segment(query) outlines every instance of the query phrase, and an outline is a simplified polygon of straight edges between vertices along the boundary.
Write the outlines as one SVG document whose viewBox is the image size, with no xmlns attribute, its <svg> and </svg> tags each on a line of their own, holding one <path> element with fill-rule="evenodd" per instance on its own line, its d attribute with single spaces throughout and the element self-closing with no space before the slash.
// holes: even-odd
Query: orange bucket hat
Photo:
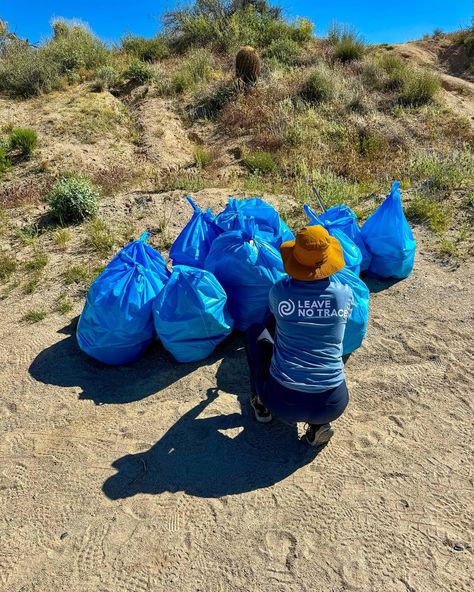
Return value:
<svg viewBox="0 0 474 592">
<path fill-rule="evenodd" d="M 342 248 L 338 240 L 329 235 L 328 231 L 321 225 L 314 225 L 305 227 L 298 231 L 295 239 L 281 244 L 280 249 L 286 273 L 297 280 L 312 281 L 326 278 L 341 270 L 345 265 Z"/>
</svg>

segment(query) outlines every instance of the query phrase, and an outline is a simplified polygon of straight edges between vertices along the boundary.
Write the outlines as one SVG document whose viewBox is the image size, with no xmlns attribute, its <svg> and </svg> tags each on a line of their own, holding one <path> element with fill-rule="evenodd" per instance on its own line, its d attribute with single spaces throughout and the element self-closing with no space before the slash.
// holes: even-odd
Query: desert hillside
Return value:
<svg viewBox="0 0 474 592">
<path fill-rule="evenodd" d="M 287 21 L 265 2 L 197 3 L 195 8 L 168 13 L 163 32 L 151 39 L 129 36 L 114 47 L 108 47 L 83 24 L 55 20 L 50 38 L 37 47 L 18 37 L 0 20 L 0 412 L 0 589 L 6 592 L 87 591 L 280 592 L 316 590 L 379 592 L 468 592 L 472 561 L 472 484 L 469 467 L 472 451 L 472 325 L 474 182 L 474 29 L 430 36 L 406 44 L 369 46 L 353 31 L 335 26 L 327 38 L 316 38 L 309 20 Z M 295 425 L 256 425 L 248 408 L 249 384 L 242 336 L 235 334 L 202 363 L 177 364 L 158 342 L 137 362 L 125 367 L 107 367 L 86 357 L 77 347 L 74 332 L 90 284 L 121 247 L 148 229 L 151 243 L 164 255 L 192 213 L 184 197 L 189 192 L 199 205 L 221 212 L 229 196 L 264 196 L 294 228 L 304 222 L 303 203 L 319 208 L 311 189 L 315 185 L 327 205 L 350 204 L 362 222 L 379 205 L 394 179 L 402 181 L 404 207 L 418 243 L 414 273 L 401 283 L 367 281 L 372 296 L 367 340 L 345 365 L 352 400 L 329 446 L 317 454 L 299 439 Z M 251 83 L 235 76 L 235 55 L 247 44 L 255 48 L 260 68 Z M 79 219 L 65 219 L 53 200 L 76 186 L 82 199 Z"/>
</svg>

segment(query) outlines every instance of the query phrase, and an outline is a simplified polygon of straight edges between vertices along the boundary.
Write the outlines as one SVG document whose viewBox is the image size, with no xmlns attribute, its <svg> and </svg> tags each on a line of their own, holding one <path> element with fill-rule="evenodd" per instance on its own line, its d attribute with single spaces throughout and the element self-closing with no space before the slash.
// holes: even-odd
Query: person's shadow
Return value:
<svg viewBox="0 0 474 592">
<path fill-rule="evenodd" d="M 313 460 L 320 450 L 312 448 L 298 438 L 296 425 L 285 424 L 275 419 L 270 424 L 262 425 L 256 422 L 249 408 L 249 386 L 245 376 L 246 362 L 244 348 L 240 347 L 224 358 L 216 375 L 217 387 L 208 389 L 206 397 L 186 413 L 147 451 L 122 457 L 112 464 L 117 473 L 106 480 L 103 486 L 104 494 L 112 500 L 130 497 L 139 493 L 156 494 L 183 491 L 190 495 L 205 497 L 216 497 L 247 492 L 272 485 L 282 480 Z M 241 407 L 241 413 L 217 414 L 200 416 L 219 395 L 219 389 L 236 394 Z"/>
<path fill-rule="evenodd" d="M 203 366 L 221 361 L 216 376 L 216 387 L 208 389 L 206 396 L 175 423 L 150 450 L 142 453 L 127 455 L 115 461 L 112 466 L 118 472 L 105 480 L 103 492 L 111 499 L 125 498 L 140 493 L 155 493 L 184 491 L 191 495 L 207 497 L 216 497 L 250 491 L 275 484 L 313 460 L 319 452 L 298 439 L 296 427 L 275 420 L 269 425 L 257 424 L 249 409 L 250 392 L 247 363 L 242 336 L 234 334 L 205 361 L 183 364 L 177 363 L 157 342 L 142 358 L 131 364 L 120 367 L 110 367 L 94 361 L 80 351 L 74 335 L 75 321 L 60 331 L 69 336 L 41 352 L 32 363 L 29 370 L 32 377 L 44 383 L 67 387 L 78 386 L 82 389 L 81 399 L 92 399 L 98 404 L 122 404 L 158 394 L 176 381 Z M 218 397 L 219 390 L 236 395 L 242 412 L 199 417 L 209 404 Z"/>
</svg>

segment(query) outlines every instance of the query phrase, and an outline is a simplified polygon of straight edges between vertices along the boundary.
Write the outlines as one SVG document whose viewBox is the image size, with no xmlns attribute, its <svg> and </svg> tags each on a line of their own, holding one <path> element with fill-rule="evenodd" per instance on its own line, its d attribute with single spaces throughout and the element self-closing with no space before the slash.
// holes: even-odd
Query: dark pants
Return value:
<svg viewBox="0 0 474 592">
<path fill-rule="evenodd" d="M 269 372 L 273 353 L 273 340 L 270 332 L 263 324 L 250 327 L 246 334 L 246 348 L 250 373 L 250 378 L 252 393 L 257 394 L 264 405 L 276 416 L 290 422 L 305 422 L 316 425 L 322 425 L 333 421 L 342 415 L 349 401 L 349 396 L 345 381 L 336 387 L 322 392 L 309 393 L 287 388 L 282 385 L 273 378 Z"/>
</svg>

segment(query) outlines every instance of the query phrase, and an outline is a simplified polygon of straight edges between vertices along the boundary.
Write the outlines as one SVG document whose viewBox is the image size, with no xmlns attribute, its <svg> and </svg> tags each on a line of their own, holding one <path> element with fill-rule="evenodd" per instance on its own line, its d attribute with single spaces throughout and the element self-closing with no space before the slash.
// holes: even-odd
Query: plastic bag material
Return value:
<svg viewBox="0 0 474 592">
<path fill-rule="evenodd" d="M 224 231 L 241 230 L 241 217 L 247 217 L 254 218 L 256 224 L 257 232 L 264 241 L 277 248 L 284 242 L 294 239 L 294 235 L 287 225 L 281 218 L 275 208 L 263 200 L 258 198 L 239 200 L 235 198 L 230 198 L 225 209 L 216 218 L 216 224 Z"/>
<path fill-rule="evenodd" d="M 144 233 L 140 238 L 124 247 L 112 260 L 91 286 L 77 328 L 77 339 L 80 349 L 97 360 L 112 365 L 126 364 L 136 359 L 142 354 L 155 338 L 155 332 L 152 313 L 152 303 L 163 287 L 170 275 L 163 258 L 154 248 L 146 243 L 149 233 Z"/>
<path fill-rule="evenodd" d="M 330 281 L 350 286 L 352 290 L 354 299 L 352 311 L 346 326 L 343 342 L 343 355 L 349 354 L 359 348 L 365 338 L 369 313 L 369 307 L 370 291 L 364 282 L 356 275 L 346 267 L 330 277 Z"/>
<path fill-rule="evenodd" d="M 362 257 L 360 267 L 360 271 L 364 271 L 369 267 L 371 260 L 371 256 L 364 243 L 357 221 L 357 216 L 350 207 L 343 205 L 336 205 L 328 209 L 319 216 L 327 228 L 335 228 L 339 229 L 347 235 L 356 245 L 360 249 Z"/>
<path fill-rule="evenodd" d="M 402 279 L 408 277 L 413 269 L 416 246 L 416 242 L 403 211 L 401 199 L 400 183 L 396 181 L 392 185 L 390 193 L 379 207 L 366 221 L 362 227 L 361 231 L 364 242 L 372 256 L 372 261 L 367 271 L 368 275 L 385 278 L 392 277 Z"/>
<path fill-rule="evenodd" d="M 305 204 L 304 207 L 305 212 L 311 221 L 308 225 L 321 225 L 326 228 L 329 234 L 338 240 L 342 248 L 346 267 L 352 271 L 357 276 L 359 276 L 362 259 L 362 254 L 360 250 L 357 246 L 341 229 L 334 225 L 328 224 L 321 219 L 310 207 L 309 205 Z"/>
<path fill-rule="evenodd" d="M 197 206 L 189 195 L 186 198 L 194 210 L 192 217 L 178 236 L 171 247 L 169 255 L 172 260 L 174 265 L 185 265 L 202 268 L 204 267 L 204 262 L 209 252 L 212 242 L 222 231 L 215 223 L 215 218 L 210 209 L 204 211 Z"/>
<path fill-rule="evenodd" d="M 269 305 L 269 292 L 274 283 L 285 277 L 282 260 L 279 252 L 259 235 L 254 228 L 250 230 L 241 230 L 225 232 L 216 239 L 206 260 L 205 268 L 214 274 L 225 290 L 228 298 L 228 308 L 237 330 L 244 331 L 253 324 L 262 322 Z"/>
<path fill-rule="evenodd" d="M 153 314 L 156 331 L 163 345 L 175 358 L 179 362 L 190 362 L 204 359 L 212 353 L 217 345 L 223 341 L 233 330 L 233 321 L 228 313 L 226 304 L 227 298 L 225 291 L 211 272 L 196 268 L 182 265 L 174 267 L 170 278 L 156 299 L 153 304 Z"/>
</svg>

